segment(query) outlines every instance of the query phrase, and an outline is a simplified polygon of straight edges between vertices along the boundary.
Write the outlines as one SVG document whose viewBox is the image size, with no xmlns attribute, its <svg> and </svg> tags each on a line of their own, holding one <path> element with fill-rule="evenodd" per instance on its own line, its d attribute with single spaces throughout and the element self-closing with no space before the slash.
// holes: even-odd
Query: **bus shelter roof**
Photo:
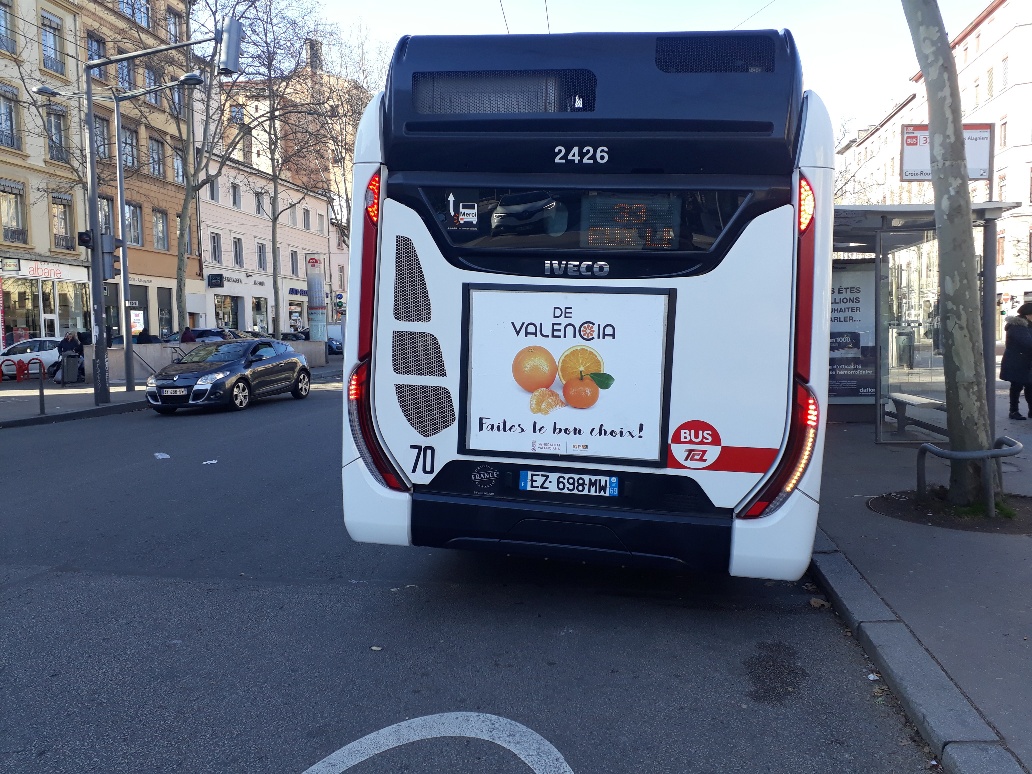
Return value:
<svg viewBox="0 0 1032 774">
<path fill-rule="evenodd" d="M 878 234 L 882 234 L 882 247 L 886 254 L 934 239 L 935 223 L 934 206 L 925 204 L 894 204 L 890 205 L 835 205 L 833 251 L 843 253 L 876 253 L 878 248 Z M 972 226 L 983 226 L 985 221 L 999 219 L 1006 211 L 1022 206 L 1015 202 L 985 202 L 972 204 Z"/>
</svg>

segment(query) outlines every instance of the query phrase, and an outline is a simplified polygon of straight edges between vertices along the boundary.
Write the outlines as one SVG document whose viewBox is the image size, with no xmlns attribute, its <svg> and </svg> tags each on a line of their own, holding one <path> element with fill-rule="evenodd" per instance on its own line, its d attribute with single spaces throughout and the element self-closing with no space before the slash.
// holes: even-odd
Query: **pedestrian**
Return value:
<svg viewBox="0 0 1032 774">
<path fill-rule="evenodd" d="M 1018 308 L 1015 315 L 1007 317 L 1005 321 L 1005 349 L 1001 362 L 1000 379 L 1010 382 L 1010 393 L 1009 418 L 1013 420 L 1025 420 L 1026 416 L 1021 414 L 1019 408 L 1019 399 L 1024 390 L 1027 407 L 1032 415 L 1032 303 L 1025 303 Z"/>
<path fill-rule="evenodd" d="M 180 343 L 189 343 L 197 341 L 196 336 L 189 326 L 185 326 L 180 337 Z"/>
<path fill-rule="evenodd" d="M 150 334 L 147 327 L 143 327 L 137 335 L 136 342 L 138 344 L 143 344 L 160 343 L 160 340 Z"/>
<path fill-rule="evenodd" d="M 57 348 L 59 356 L 63 355 L 67 352 L 78 352 L 81 346 L 78 341 L 75 332 L 69 331 L 59 343 Z"/>
</svg>

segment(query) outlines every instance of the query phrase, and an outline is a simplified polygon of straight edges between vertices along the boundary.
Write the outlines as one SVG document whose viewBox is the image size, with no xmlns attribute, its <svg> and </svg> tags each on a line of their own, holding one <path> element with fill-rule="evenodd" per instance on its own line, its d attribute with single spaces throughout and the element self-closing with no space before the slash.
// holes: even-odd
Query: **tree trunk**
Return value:
<svg viewBox="0 0 1032 774">
<path fill-rule="evenodd" d="M 281 292 L 280 285 L 281 267 L 280 252 L 278 240 L 279 196 L 279 179 L 278 170 L 274 162 L 272 180 L 272 192 L 270 205 L 271 229 L 271 240 L 273 247 L 273 278 L 275 323 L 274 328 L 274 338 L 280 339 L 283 329 L 281 306 Z"/>
<path fill-rule="evenodd" d="M 971 208 L 956 65 L 936 0 L 901 0 L 927 91 L 931 162 L 941 289 L 940 314 L 946 390 L 947 426 L 951 450 L 959 451 L 991 449 L 982 341 L 979 289 L 971 221 Z M 958 505 L 980 502 L 982 487 L 979 462 L 951 461 L 949 501 Z M 993 465 L 995 491 L 999 492 L 999 478 Z"/>
</svg>

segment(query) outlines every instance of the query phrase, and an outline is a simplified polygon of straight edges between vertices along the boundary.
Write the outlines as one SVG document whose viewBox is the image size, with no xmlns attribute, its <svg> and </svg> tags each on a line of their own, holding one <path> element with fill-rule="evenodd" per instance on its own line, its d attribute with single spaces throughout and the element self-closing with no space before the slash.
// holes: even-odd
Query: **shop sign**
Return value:
<svg viewBox="0 0 1032 774">
<path fill-rule="evenodd" d="M 131 275 L 129 277 L 129 282 L 133 284 L 152 284 L 152 279 L 144 277 L 138 277 Z"/>
<path fill-rule="evenodd" d="M 229 283 L 242 284 L 242 279 L 238 277 L 235 277 L 231 275 L 224 275 L 224 281 Z"/>
<path fill-rule="evenodd" d="M 264 287 L 265 285 L 265 281 L 263 280 L 253 280 L 253 285 L 257 286 L 261 286 Z"/>
<path fill-rule="evenodd" d="M 34 262 L 29 265 L 26 273 L 31 277 L 58 279 L 62 278 L 63 274 L 61 268 L 42 265 L 38 262 Z"/>
<path fill-rule="evenodd" d="M 208 282 L 207 286 L 210 288 L 219 288 L 224 287 L 224 274 L 209 274 L 207 278 Z"/>
<path fill-rule="evenodd" d="M 301 296 L 307 296 L 308 294 L 307 289 L 292 288 L 288 288 L 288 295 Z"/>
<path fill-rule="evenodd" d="M 0 269 L 10 272 L 20 272 L 20 259 L 16 258 L 1 258 Z"/>
</svg>

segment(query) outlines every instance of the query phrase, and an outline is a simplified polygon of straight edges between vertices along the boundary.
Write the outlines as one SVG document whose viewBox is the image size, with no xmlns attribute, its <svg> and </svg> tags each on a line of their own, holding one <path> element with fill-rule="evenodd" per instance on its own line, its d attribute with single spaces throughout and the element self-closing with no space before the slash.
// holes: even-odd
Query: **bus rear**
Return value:
<svg viewBox="0 0 1032 774">
<path fill-rule="evenodd" d="M 818 514 L 826 400 L 834 148 L 830 120 L 818 96 L 803 90 L 799 57 L 788 31 L 738 32 L 405 38 L 396 49 L 385 90 L 370 103 L 357 134 L 345 364 L 347 382 L 342 481 L 345 525 L 355 541 L 456 548 L 722 572 L 740 576 L 794 579 L 806 571 Z"/>
</svg>

